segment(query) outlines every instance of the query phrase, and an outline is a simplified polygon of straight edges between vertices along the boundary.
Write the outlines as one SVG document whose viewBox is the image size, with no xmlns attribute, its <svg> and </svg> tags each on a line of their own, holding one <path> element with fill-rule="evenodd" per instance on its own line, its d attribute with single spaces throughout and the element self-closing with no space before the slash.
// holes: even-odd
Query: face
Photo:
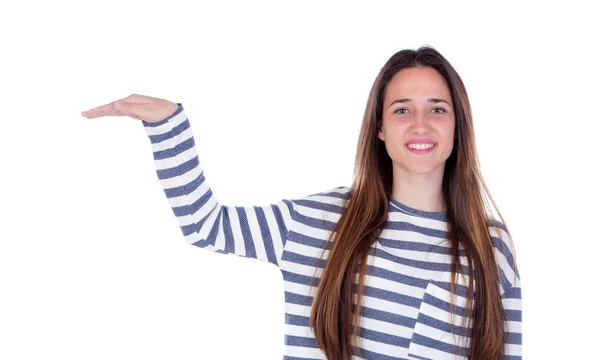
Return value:
<svg viewBox="0 0 600 360">
<path fill-rule="evenodd" d="M 414 174 L 443 173 L 445 162 L 451 154 L 453 147 L 455 124 L 454 110 L 450 91 L 443 77 L 434 69 L 430 67 L 405 68 L 394 75 L 387 88 L 384 98 L 382 117 L 384 122 L 378 136 L 385 144 L 388 153 L 393 162 L 394 173 L 407 174 Z M 415 142 L 417 149 L 409 149 L 408 142 Z"/>
</svg>

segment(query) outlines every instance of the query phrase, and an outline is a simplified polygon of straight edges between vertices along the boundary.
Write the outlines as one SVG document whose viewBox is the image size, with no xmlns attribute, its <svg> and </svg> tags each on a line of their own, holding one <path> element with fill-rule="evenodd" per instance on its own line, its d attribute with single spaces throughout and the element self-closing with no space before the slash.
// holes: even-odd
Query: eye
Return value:
<svg viewBox="0 0 600 360">
<path fill-rule="evenodd" d="M 435 112 L 438 114 L 442 114 L 447 112 L 444 108 L 438 107 L 433 109 L 434 110 L 441 110 L 441 112 Z M 405 108 L 400 108 L 394 111 L 395 114 L 407 114 L 405 113 L 399 113 L 399 111 L 406 110 L 408 110 Z"/>
</svg>

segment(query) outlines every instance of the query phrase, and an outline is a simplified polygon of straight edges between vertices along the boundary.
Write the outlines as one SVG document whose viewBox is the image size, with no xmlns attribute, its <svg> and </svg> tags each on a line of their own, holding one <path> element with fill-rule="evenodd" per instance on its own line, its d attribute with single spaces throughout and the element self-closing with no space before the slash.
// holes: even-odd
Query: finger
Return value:
<svg viewBox="0 0 600 360">
<path fill-rule="evenodd" d="M 82 112 L 82 115 L 88 117 L 111 116 L 116 116 L 117 112 L 120 110 L 116 108 L 115 105 L 116 102 L 111 102 L 111 103 L 94 108 L 90 109 L 86 111 Z"/>
<path fill-rule="evenodd" d="M 95 117 L 102 116 L 119 116 L 126 115 L 127 111 L 125 111 L 125 102 L 131 102 L 136 103 L 141 102 L 144 97 L 137 94 L 131 94 L 129 96 L 98 107 L 87 110 L 81 113 L 84 116 L 91 116 Z M 126 114 L 117 114 L 119 111 Z"/>
<path fill-rule="evenodd" d="M 109 114 L 96 114 L 84 112 L 82 112 L 82 116 L 83 116 L 89 119 L 97 118 L 107 116 L 130 116 L 132 115 L 128 115 L 119 111 L 116 111 L 116 112 Z"/>
</svg>

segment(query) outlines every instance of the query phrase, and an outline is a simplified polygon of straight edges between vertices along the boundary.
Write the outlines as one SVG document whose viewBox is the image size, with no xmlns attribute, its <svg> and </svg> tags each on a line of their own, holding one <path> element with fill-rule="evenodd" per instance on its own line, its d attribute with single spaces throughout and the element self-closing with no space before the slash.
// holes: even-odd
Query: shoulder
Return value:
<svg viewBox="0 0 600 360">
<path fill-rule="evenodd" d="M 315 204 L 339 206 L 344 206 L 345 202 L 349 199 L 350 193 L 350 188 L 346 186 L 339 186 L 337 187 L 331 188 L 315 193 L 306 196 L 298 199 L 293 200 L 294 203 L 307 205 L 308 204 Z"/>
<path fill-rule="evenodd" d="M 350 192 L 350 188 L 346 186 L 339 186 L 332 188 L 328 188 L 322 191 L 291 200 L 296 214 L 301 218 L 307 217 L 314 218 L 328 218 L 335 219 L 339 218 L 347 205 L 347 199 L 349 199 Z"/>
<path fill-rule="evenodd" d="M 312 194 L 308 197 L 322 197 L 327 198 L 331 201 L 335 203 L 339 203 L 340 201 L 344 201 L 348 199 L 350 195 L 351 188 L 346 186 L 337 186 L 339 187 L 330 188 L 325 190 L 318 193 Z"/>
</svg>

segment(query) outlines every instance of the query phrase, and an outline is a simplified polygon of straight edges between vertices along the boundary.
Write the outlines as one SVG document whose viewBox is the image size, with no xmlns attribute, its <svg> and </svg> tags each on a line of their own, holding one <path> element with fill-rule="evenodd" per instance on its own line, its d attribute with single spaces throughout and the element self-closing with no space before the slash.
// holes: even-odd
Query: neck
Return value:
<svg viewBox="0 0 600 360">
<path fill-rule="evenodd" d="M 447 210 L 443 197 L 442 184 L 444 168 L 443 166 L 426 173 L 419 174 L 407 171 L 404 169 L 394 167 L 393 174 L 394 181 L 392 191 L 392 197 L 399 202 L 407 206 L 420 210 L 430 212 L 441 212 Z"/>
</svg>

